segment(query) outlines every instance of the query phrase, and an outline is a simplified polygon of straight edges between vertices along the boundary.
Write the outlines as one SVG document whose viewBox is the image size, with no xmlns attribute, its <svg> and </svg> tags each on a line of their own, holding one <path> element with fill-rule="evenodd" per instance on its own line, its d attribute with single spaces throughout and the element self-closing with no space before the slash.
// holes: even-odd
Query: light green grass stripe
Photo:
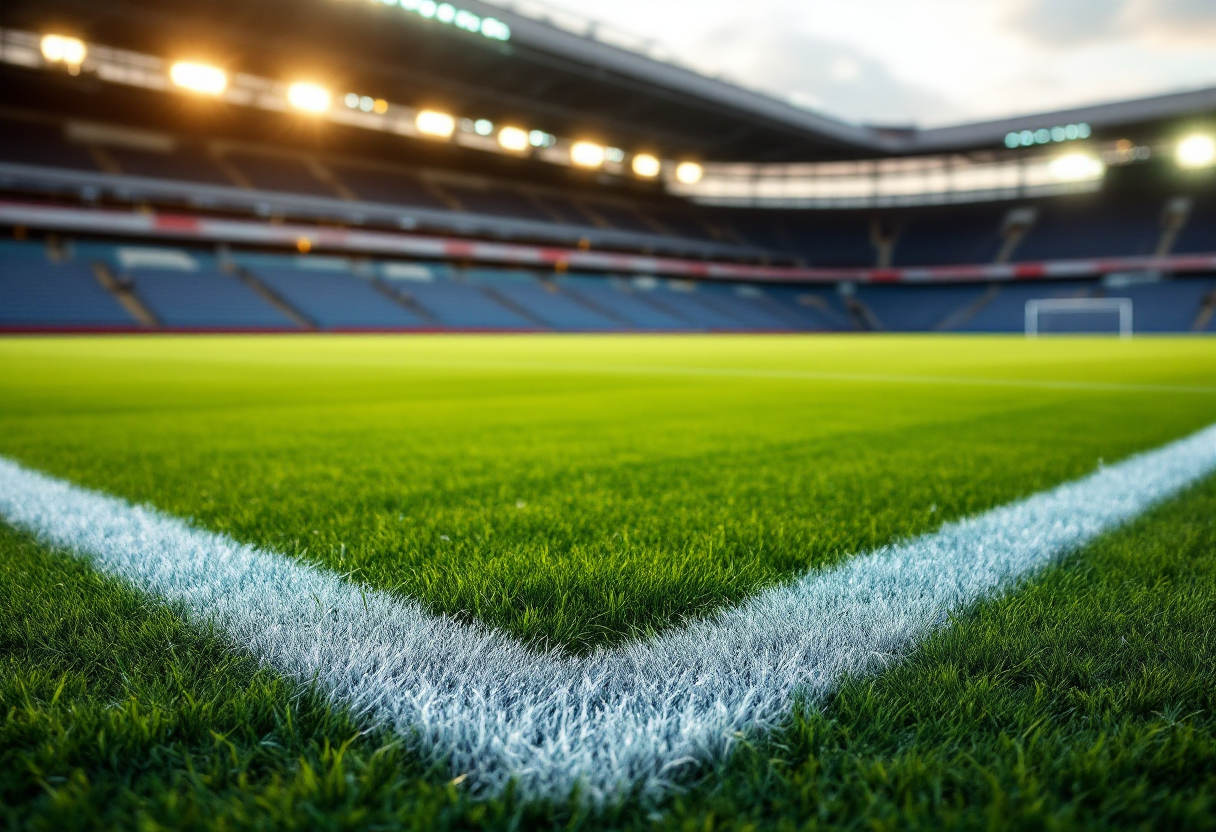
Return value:
<svg viewBox="0 0 1216 832">
<path fill-rule="evenodd" d="M 1143 393 L 1172 393 L 1216 396 L 1216 386 L 1108 382 L 963 376 L 790 370 L 773 368 L 635 364 L 546 362 L 512 360 L 395 358 L 343 357 L 338 359 L 310 358 L 313 365 L 392 367 L 418 369 L 443 369 L 500 372 L 527 372 L 614 375 L 713 377 L 749 379 L 832 382 L 893 385 L 914 385 L 1013 388 L 1084 392 Z M 298 366 L 299 361 L 288 359 L 279 360 L 260 356 L 250 359 L 228 356 L 221 360 L 225 363 Z M 208 356 L 207 361 L 218 360 Z"/>
</svg>

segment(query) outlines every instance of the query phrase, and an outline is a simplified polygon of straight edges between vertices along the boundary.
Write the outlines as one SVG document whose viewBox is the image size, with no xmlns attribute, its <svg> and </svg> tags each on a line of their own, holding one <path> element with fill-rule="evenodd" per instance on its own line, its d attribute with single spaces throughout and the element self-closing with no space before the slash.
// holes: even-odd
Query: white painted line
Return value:
<svg viewBox="0 0 1216 832">
<path fill-rule="evenodd" d="M 771 728 L 788 715 L 791 693 L 822 697 L 846 674 L 869 672 L 900 656 L 951 613 L 1010 585 L 1216 470 L 1216 425 L 1188 438 L 1007 506 L 761 593 L 736 607 L 652 639 L 579 658 L 532 652 L 502 633 L 433 615 L 412 601 L 347 583 L 336 575 L 190 527 L 183 521 L 63 482 L 0 458 L 0 516 L 54 545 L 70 548 L 95 565 L 179 606 L 191 619 L 212 621 L 236 644 L 292 678 L 315 683 L 336 702 L 415 741 L 419 752 L 449 758 L 453 773 L 469 773 L 477 790 L 494 794 L 515 778 L 522 795 L 561 799 L 581 780 L 587 799 L 610 799 L 632 789 L 658 796 L 687 766 L 725 754 L 738 732 Z"/>
</svg>

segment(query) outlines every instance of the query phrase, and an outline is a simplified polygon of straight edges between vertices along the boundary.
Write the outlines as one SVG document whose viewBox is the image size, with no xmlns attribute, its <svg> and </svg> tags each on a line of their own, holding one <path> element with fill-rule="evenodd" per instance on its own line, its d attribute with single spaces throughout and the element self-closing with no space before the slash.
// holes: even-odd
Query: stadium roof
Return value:
<svg viewBox="0 0 1216 832">
<path fill-rule="evenodd" d="M 438 8 L 431 0 L 199 0 L 187 4 L 166 0 L 10 0 L 0 11 L 0 26 L 77 33 L 94 41 L 171 57 L 203 54 L 238 69 L 270 75 L 309 74 L 329 82 L 476 118 L 480 117 L 682 157 L 724 161 L 810 161 L 996 149 L 1009 133 L 1083 121 L 1103 138 L 1116 138 L 1119 131 L 1151 131 L 1183 118 L 1216 113 L 1216 88 L 981 123 L 923 130 L 850 124 L 613 43 L 591 28 L 581 34 L 482 0 L 461 0 L 449 9 L 502 23 L 488 36 L 420 16 L 418 7 Z"/>
</svg>

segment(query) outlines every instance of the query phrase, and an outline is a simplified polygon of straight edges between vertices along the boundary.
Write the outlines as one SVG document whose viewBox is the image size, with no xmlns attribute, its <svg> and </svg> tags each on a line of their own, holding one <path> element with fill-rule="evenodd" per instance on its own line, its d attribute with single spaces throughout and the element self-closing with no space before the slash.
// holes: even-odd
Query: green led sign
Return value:
<svg viewBox="0 0 1216 832">
<path fill-rule="evenodd" d="M 1083 123 L 1049 128 L 1042 128 L 1008 133 L 1005 139 L 1005 146 L 1011 149 L 1045 144 L 1071 141 L 1088 138 L 1092 133 L 1090 125 Z"/>
<path fill-rule="evenodd" d="M 410 13 L 492 39 L 505 42 L 510 39 L 511 33 L 508 25 L 492 17 L 482 17 L 472 12 L 458 8 L 449 3 L 432 0 L 372 0 L 384 5 L 398 7 Z"/>
</svg>

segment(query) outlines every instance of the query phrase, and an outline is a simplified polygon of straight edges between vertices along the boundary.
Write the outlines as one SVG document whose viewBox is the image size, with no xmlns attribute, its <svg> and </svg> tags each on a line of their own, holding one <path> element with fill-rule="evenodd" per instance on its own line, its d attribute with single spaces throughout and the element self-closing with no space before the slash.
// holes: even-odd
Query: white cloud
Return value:
<svg viewBox="0 0 1216 832">
<path fill-rule="evenodd" d="M 1024 0 L 1012 8 L 1010 20 L 1014 28 L 1046 44 L 1067 48 L 1081 45 L 1121 39 L 1136 40 L 1150 40 L 1179 43 L 1205 42 L 1216 48 L 1216 3 L 1211 0 Z"/>
<path fill-rule="evenodd" d="M 720 28 L 703 36 L 692 45 L 692 51 L 703 66 L 712 60 L 714 68 L 749 85 L 779 95 L 796 104 L 825 111 L 846 120 L 887 124 L 908 124 L 928 116 L 948 115 L 953 108 L 941 96 L 896 79 L 886 65 L 865 55 L 851 45 L 808 35 L 794 29 L 784 28 L 774 19 L 752 19 L 740 25 Z"/>
<path fill-rule="evenodd" d="M 709 74 L 722 74 L 838 117 L 867 122 L 935 124 L 1006 116 L 1216 85 L 1216 0 L 747 0 L 545 0 L 550 4 L 586 15 L 661 43 L 667 50 Z"/>
</svg>

